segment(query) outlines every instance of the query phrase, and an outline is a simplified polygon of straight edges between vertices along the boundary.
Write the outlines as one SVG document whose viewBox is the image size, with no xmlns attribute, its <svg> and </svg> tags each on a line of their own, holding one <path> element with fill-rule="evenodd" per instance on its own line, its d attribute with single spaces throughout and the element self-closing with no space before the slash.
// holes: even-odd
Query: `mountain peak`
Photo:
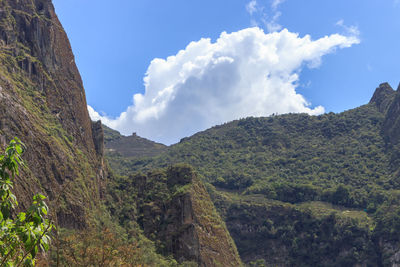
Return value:
<svg viewBox="0 0 400 267">
<path fill-rule="evenodd" d="M 380 112 L 385 113 L 393 100 L 394 97 L 396 93 L 393 89 L 389 84 L 390 83 L 384 82 L 386 83 L 381 83 L 377 89 L 375 91 L 369 103 L 371 104 L 375 104 Z"/>
</svg>

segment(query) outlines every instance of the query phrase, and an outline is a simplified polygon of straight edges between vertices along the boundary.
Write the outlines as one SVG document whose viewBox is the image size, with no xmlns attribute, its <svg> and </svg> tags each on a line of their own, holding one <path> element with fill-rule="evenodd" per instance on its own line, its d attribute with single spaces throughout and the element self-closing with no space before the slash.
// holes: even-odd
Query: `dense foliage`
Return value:
<svg viewBox="0 0 400 267">
<path fill-rule="evenodd" d="M 119 219 L 120 225 L 127 229 L 130 235 L 135 238 L 140 237 L 137 232 L 141 232 L 147 237 L 153 241 L 158 253 L 167 257 L 177 259 L 184 266 L 207 265 L 207 261 L 211 261 L 217 266 L 240 266 L 241 264 L 234 242 L 229 235 L 225 225 L 218 214 L 204 186 L 197 177 L 192 167 L 186 164 L 177 164 L 167 168 L 154 170 L 146 174 L 139 173 L 127 177 L 115 176 L 108 187 L 108 197 L 107 204 L 113 217 Z"/>
<path fill-rule="evenodd" d="M 15 209 L 18 204 L 16 197 L 11 190 L 13 187 L 13 178 L 19 174 L 19 170 L 18 165 L 23 163 L 21 157 L 24 146 L 18 138 L 14 138 L 6 149 L 4 154 L 0 155 L 0 266 L 34 266 L 39 251 L 45 252 L 49 250 L 50 240 L 50 233 L 54 225 L 46 218 L 48 213 L 48 208 L 44 201 L 46 199 L 43 195 L 38 194 L 33 197 L 33 202 L 29 209 L 25 212 L 15 213 Z"/>
<path fill-rule="evenodd" d="M 379 242 L 373 232 L 375 222 L 367 213 L 360 211 L 347 209 L 321 202 L 307 202 L 299 204 L 293 204 L 272 200 L 268 200 L 259 195 L 237 196 L 237 194 L 216 192 L 214 196 L 214 200 L 224 218 L 226 223 L 244 261 L 249 262 L 253 261 L 253 265 L 260 266 L 254 263 L 258 260 L 267 260 L 269 264 L 265 266 L 354 266 L 363 263 L 367 263 L 371 266 L 379 266 L 380 256 Z"/>
<path fill-rule="evenodd" d="M 108 181 L 105 204 L 113 221 L 114 226 L 105 228 L 108 233 L 110 228 L 119 229 L 113 233 L 120 238 L 125 239 L 125 249 L 118 253 L 125 253 L 123 252 L 130 249 L 128 261 L 147 266 L 153 266 L 190 267 L 197 266 L 195 262 L 186 261 L 179 263 L 174 258 L 171 249 L 166 248 L 166 243 L 172 241 L 165 238 L 166 234 L 164 231 L 164 239 L 161 235 L 163 229 L 158 227 L 161 223 L 165 228 L 168 225 L 163 218 L 166 214 L 159 214 L 161 211 L 159 207 L 166 208 L 175 192 L 182 192 L 184 185 L 177 185 L 173 187 L 168 186 L 167 180 L 173 175 L 165 170 L 154 170 L 151 174 L 145 175 L 139 173 L 134 175 L 126 176 L 117 175 L 111 170 Z M 88 237 L 90 244 L 94 244 L 99 243 L 96 234 Z M 104 225 L 111 225 L 102 223 L 96 228 L 103 228 L 100 232 L 104 232 Z M 146 214 L 143 211 L 144 206 L 151 207 Z"/>
<path fill-rule="evenodd" d="M 261 193 L 270 198 L 292 203 L 310 200 L 321 200 L 350 207 L 373 208 L 375 203 L 381 203 L 386 199 L 388 191 L 400 189 L 399 179 L 394 179 L 390 164 L 391 156 L 386 151 L 385 140 L 381 133 L 381 127 L 384 117 L 373 105 L 366 105 L 359 108 L 339 114 L 332 113 L 319 116 L 310 116 L 303 114 L 292 114 L 262 118 L 249 118 L 218 126 L 182 141 L 157 157 L 137 159 L 110 157 L 111 166 L 122 173 L 152 169 L 156 167 L 163 167 L 173 163 L 186 162 L 194 166 L 206 181 L 221 189 L 234 190 L 248 194 Z"/>
<path fill-rule="evenodd" d="M 310 260 L 323 261 L 330 257 L 335 257 L 344 262 L 329 262 L 333 265 L 348 265 L 364 262 L 386 265 L 399 247 L 400 233 L 400 181 L 396 165 L 397 155 L 383 129 L 383 125 L 387 120 L 386 113 L 380 112 L 373 103 L 338 114 L 331 113 L 318 116 L 311 116 L 304 114 L 290 114 L 260 118 L 247 118 L 215 127 L 185 139 L 156 156 L 149 158 L 125 157 L 115 151 L 108 156 L 111 166 L 121 174 L 144 171 L 180 162 L 188 163 L 194 166 L 205 182 L 210 183 L 209 190 L 214 192 L 214 202 L 224 218 L 245 262 L 262 263 L 253 253 L 270 246 L 285 252 L 283 257 L 287 257 L 287 264 L 302 263 L 309 265 L 316 264 Z M 270 219 L 252 201 L 245 205 L 239 203 L 254 196 L 262 202 L 268 202 Z M 232 196 L 220 201 L 218 195 L 231 192 Z M 260 238 L 268 243 L 260 247 L 253 241 Z M 294 227 L 293 223 L 303 226 L 300 230 Z M 249 227 L 255 236 L 247 235 Z M 293 205 L 282 210 L 281 205 Z M 340 249 L 347 243 L 346 252 Z"/>
<path fill-rule="evenodd" d="M 80 230 L 62 229 L 58 237 L 55 241 L 54 248 L 51 252 L 50 266 L 75 266 L 79 267 L 94 266 L 142 266 L 183 267 L 188 265 L 180 265 L 171 257 L 165 257 L 157 253 L 155 244 L 144 236 L 141 232 L 140 228 L 132 226 L 124 228 L 120 227 L 116 220 L 108 215 L 107 211 L 103 210 L 98 210 L 95 215 L 95 219 L 91 219 L 90 225 L 84 229 Z M 129 228 L 129 233 L 125 230 Z"/>
</svg>

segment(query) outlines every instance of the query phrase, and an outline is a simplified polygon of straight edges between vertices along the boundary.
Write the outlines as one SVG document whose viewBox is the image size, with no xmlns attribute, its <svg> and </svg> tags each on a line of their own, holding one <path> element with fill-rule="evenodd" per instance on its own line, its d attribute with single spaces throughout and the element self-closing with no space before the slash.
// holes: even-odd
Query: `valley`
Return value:
<svg viewBox="0 0 400 267">
<path fill-rule="evenodd" d="M 16 136 L 24 143 L 23 163 L 11 186 L 19 202 L 16 212 L 27 210 L 35 194 L 45 195 L 49 211 L 45 215 L 56 227 L 52 232 L 49 252 L 38 249 L 36 266 L 200 266 L 204 267 L 323 266 L 400 266 L 400 86 L 395 90 L 387 83 L 380 84 L 368 103 L 343 112 L 315 115 L 292 113 L 262 117 L 249 117 L 224 123 L 181 139 L 178 143 L 169 146 L 140 137 L 135 133 L 127 137 L 89 117 L 84 87 L 68 38 L 56 14 L 51 0 L 2 0 L 0 6 L 0 162 L 7 158 L 6 145 Z M 3 228 L 0 232 L 0 262 L 6 262 L 8 255 L 1 254 L 10 247 L 1 238 L 8 236 Z M 26 255 L 40 243 L 18 248 Z M 11 176 L 3 170 L 1 179 Z M 0 223 L 6 224 L 2 212 Z"/>
</svg>

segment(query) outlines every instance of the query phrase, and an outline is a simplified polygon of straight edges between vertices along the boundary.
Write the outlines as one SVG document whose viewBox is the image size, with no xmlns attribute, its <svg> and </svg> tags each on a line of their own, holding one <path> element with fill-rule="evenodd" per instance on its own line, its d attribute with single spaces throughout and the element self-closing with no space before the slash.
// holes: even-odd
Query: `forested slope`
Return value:
<svg viewBox="0 0 400 267">
<path fill-rule="evenodd" d="M 311 116 L 304 114 L 290 114 L 260 118 L 247 118 L 220 125 L 182 140 L 155 157 L 132 158 L 114 154 L 109 159 L 111 166 L 122 174 L 148 170 L 181 162 L 189 163 L 195 167 L 203 181 L 207 182 L 209 190 L 235 241 L 242 259 L 248 262 L 260 259 L 269 264 L 279 264 L 271 259 L 272 251 L 280 251 L 287 260 L 281 266 L 302 265 L 314 266 L 318 262 L 325 266 L 352 265 L 363 262 L 372 266 L 396 263 L 396 254 L 399 250 L 400 220 L 399 206 L 400 184 L 398 165 L 400 94 L 386 84 L 380 84 L 369 104 L 338 114 L 331 113 L 318 116 Z M 256 239 L 264 240 L 264 246 L 256 246 Z M 336 256 L 337 261 L 327 260 Z M 295 225 L 302 225 L 301 230 Z"/>
</svg>

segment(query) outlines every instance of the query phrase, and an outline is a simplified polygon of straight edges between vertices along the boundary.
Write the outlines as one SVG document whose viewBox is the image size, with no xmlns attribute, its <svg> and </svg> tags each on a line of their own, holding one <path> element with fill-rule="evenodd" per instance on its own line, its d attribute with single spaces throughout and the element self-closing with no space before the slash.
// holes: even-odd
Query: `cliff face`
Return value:
<svg viewBox="0 0 400 267">
<path fill-rule="evenodd" d="M 137 193 L 136 212 L 130 213 L 131 218 L 137 221 L 143 230 L 145 235 L 156 242 L 159 252 L 165 255 L 173 255 L 178 262 L 193 261 L 200 266 L 242 266 L 236 247 L 227 230 L 225 225 L 218 214 L 203 184 L 197 177 L 192 168 L 186 165 L 177 165 L 167 169 L 150 173 L 146 176 L 140 175 L 130 178 L 134 185 L 126 192 Z"/>
<path fill-rule="evenodd" d="M 396 93 L 388 83 L 383 83 L 379 85 L 379 86 L 375 91 L 370 101 L 370 104 L 375 104 L 378 110 L 382 113 L 386 113 L 388 109 L 392 103 Z"/>
<path fill-rule="evenodd" d="M 400 90 L 399 92 L 400 87 L 399 85 L 399 89 L 397 91 L 392 93 L 394 97 L 392 99 L 386 113 L 386 118 L 384 123 L 384 127 L 383 129 L 388 138 L 389 142 L 393 145 L 398 145 L 400 142 Z"/>
<path fill-rule="evenodd" d="M 73 54 L 67 37 L 55 13 L 51 0 L 2 0 L 0 4 L 0 138 L 3 145 L 16 135 L 27 145 L 27 151 L 24 157 L 28 167 L 16 181 L 16 192 L 23 205 L 27 205 L 33 193 L 42 192 L 48 195 L 52 201 L 57 198 L 57 203 L 51 203 L 53 210 L 57 210 L 57 218 L 62 226 L 81 227 L 85 225 L 86 208 L 97 204 L 102 190 L 101 185 L 105 174 L 102 147 L 102 133 L 97 125 L 92 125 L 87 109 L 85 95 L 80 75 L 75 64 Z"/>
<path fill-rule="evenodd" d="M 391 88 L 389 84 L 383 82 L 376 90 L 370 102 L 371 103 L 375 104 L 379 111 L 385 115 L 382 127 L 382 135 L 384 136 L 387 150 L 391 156 L 391 167 L 397 177 L 400 177 L 400 170 L 399 166 L 400 160 L 400 84 L 396 92 Z"/>
</svg>

